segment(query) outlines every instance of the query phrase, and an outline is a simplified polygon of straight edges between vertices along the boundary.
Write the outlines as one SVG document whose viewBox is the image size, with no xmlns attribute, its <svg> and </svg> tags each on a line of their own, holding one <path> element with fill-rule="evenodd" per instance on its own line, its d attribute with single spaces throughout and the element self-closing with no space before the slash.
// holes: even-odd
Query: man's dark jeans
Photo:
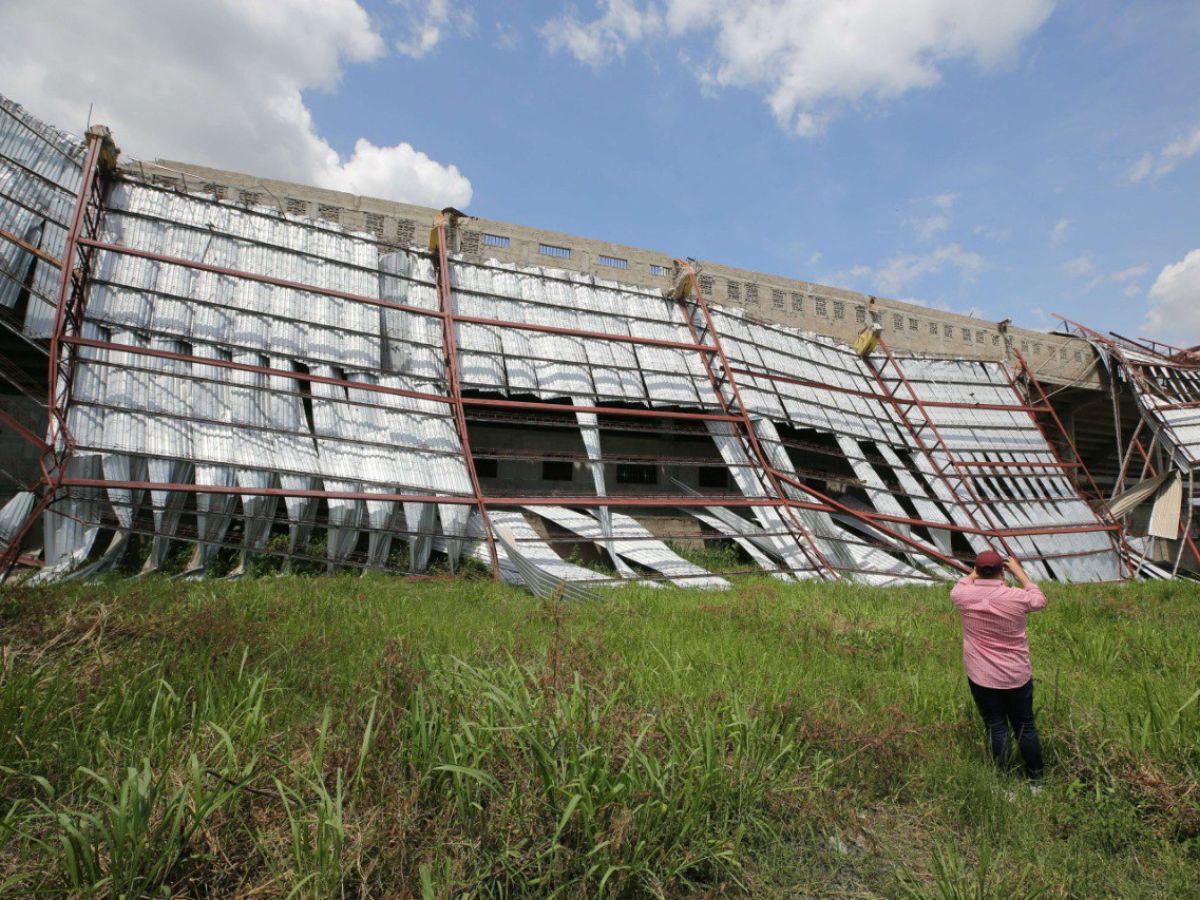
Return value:
<svg viewBox="0 0 1200 900">
<path fill-rule="evenodd" d="M 1012 751 L 1009 729 L 1016 733 L 1018 746 L 1028 778 L 1036 780 L 1043 776 L 1043 764 L 1041 750 L 1033 714 L 1033 680 L 1015 689 L 1000 689 L 981 686 L 968 679 L 971 692 L 988 731 L 991 753 L 997 765 L 1004 769 L 1011 763 Z"/>
</svg>

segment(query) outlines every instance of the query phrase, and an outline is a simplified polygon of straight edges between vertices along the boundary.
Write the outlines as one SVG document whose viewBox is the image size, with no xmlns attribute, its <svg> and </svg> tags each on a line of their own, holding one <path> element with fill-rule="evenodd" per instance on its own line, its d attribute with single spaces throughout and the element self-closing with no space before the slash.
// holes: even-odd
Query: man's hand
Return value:
<svg viewBox="0 0 1200 900">
<path fill-rule="evenodd" d="M 1020 583 L 1022 587 L 1027 587 L 1033 583 L 1023 569 L 1020 563 L 1016 558 L 1010 557 L 1005 560 L 1005 567 Z"/>
</svg>

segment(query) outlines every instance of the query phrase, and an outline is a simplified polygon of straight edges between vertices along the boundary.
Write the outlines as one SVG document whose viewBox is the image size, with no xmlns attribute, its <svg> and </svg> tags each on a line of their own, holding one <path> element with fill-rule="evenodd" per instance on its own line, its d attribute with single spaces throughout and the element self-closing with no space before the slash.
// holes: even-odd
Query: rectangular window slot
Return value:
<svg viewBox="0 0 1200 900">
<path fill-rule="evenodd" d="M 510 238 L 507 236 L 491 234 L 485 232 L 483 235 L 483 243 L 487 246 L 502 248 L 508 248 L 510 243 Z"/>
<path fill-rule="evenodd" d="M 657 466 L 650 464 L 617 464 L 616 479 L 618 484 L 649 485 L 657 484 L 658 480 Z"/>
<path fill-rule="evenodd" d="M 666 267 L 662 265 L 650 264 L 649 267 L 650 274 L 659 276 L 666 275 L 667 271 Z"/>
<path fill-rule="evenodd" d="M 602 254 L 597 256 L 597 263 L 600 265 L 620 269 L 628 269 L 628 259 L 607 256 Z"/>
<path fill-rule="evenodd" d="M 540 254 L 557 258 L 568 259 L 571 257 L 571 249 L 569 248 L 539 243 L 539 252 Z"/>
<path fill-rule="evenodd" d="M 571 461 L 555 460 L 547 460 L 542 462 L 542 478 L 546 481 L 572 481 L 574 474 L 574 465 Z"/>
</svg>

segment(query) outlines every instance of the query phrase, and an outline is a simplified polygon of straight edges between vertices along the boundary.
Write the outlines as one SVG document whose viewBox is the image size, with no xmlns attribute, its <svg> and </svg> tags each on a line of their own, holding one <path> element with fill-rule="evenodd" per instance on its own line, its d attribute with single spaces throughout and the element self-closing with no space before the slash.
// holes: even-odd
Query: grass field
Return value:
<svg viewBox="0 0 1200 900">
<path fill-rule="evenodd" d="M 991 769 L 961 670 L 957 620 L 943 590 L 891 590 L 750 581 L 725 594 L 631 588 L 597 604 L 559 605 L 484 581 L 431 581 L 346 577 L 119 583 L 7 592 L 0 599 L 3 654 L 0 693 L 0 884 L 6 894 L 341 896 L 806 894 L 893 897 L 1194 896 L 1200 876 L 1200 590 L 1183 584 L 1048 588 L 1050 607 L 1030 620 L 1040 722 L 1050 772 L 1040 795 Z"/>
</svg>

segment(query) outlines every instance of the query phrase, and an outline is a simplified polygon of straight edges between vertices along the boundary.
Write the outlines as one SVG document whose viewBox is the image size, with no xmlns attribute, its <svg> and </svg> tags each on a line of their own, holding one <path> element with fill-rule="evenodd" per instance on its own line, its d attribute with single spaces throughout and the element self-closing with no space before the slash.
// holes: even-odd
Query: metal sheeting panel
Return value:
<svg viewBox="0 0 1200 900">
<path fill-rule="evenodd" d="M 1057 458 L 1029 412 L 1022 410 L 970 408 L 974 404 L 1018 406 L 1023 404 L 1000 363 L 906 358 L 900 363 L 918 400 L 959 403 L 963 406 L 925 406 L 919 413 L 928 424 L 927 452 L 916 461 L 943 503 L 956 502 L 971 514 L 978 526 L 990 530 L 1027 529 L 1046 533 L 1004 538 L 1018 555 L 1028 560 L 1027 567 L 1033 577 L 1080 581 L 1115 580 L 1121 576 L 1119 557 L 1104 523 L 1080 496 L 1062 470 Z M 901 390 L 896 374 L 881 374 L 889 389 Z M 975 550 L 982 549 L 983 540 L 969 537 Z"/>
</svg>

